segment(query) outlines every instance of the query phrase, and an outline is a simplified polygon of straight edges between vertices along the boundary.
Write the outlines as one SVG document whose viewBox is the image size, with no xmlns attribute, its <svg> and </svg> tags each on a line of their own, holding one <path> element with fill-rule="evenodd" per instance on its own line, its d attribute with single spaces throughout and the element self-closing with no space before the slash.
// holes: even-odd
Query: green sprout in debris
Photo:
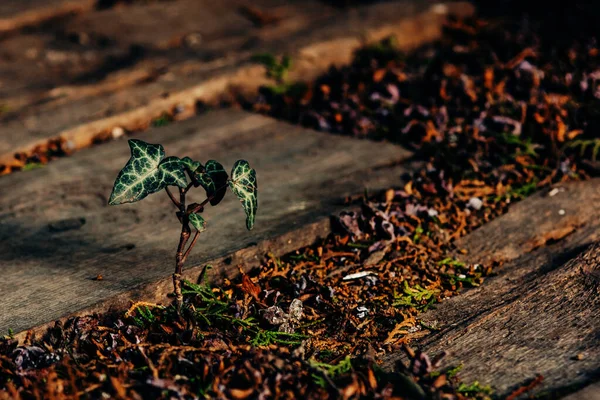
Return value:
<svg viewBox="0 0 600 400">
<path fill-rule="evenodd" d="M 283 56 L 279 59 L 274 55 L 270 53 L 260 53 L 262 54 L 257 54 L 252 57 L 252 61 L 262 64 L 266 67 L 266 72 L 268 77 L 275 80 L 279 84 L 283 84 L 287 77 L 289 71 L 292 65 L 292 62 L 290 57 L 286 55 Z"/>
<path fill-rule="evenodd" d="M 439 290 L 435 289 L 427 289 L 422 287 L 418 284 L 411 288 L 405 280 L 403 283 L 403 294 L 394 293 L 394 299 L 393 306 L 397 306 L 414 307 L 419 310 L 425 311 L 435 303 L 437 294 L 439 294 Z"/>
<path fill-rule="evenodd" d="M 479 280 L 481 278 L 480 274 L 476 274 L 476 276 L 457 275 L 445 274 L 441 274 L 444 278 L 448 279 L 448 283 L 451 285 L 455 285 L 458 281 L 459 282 L 465 283 L 473 287 L 476 287 L 480 285 Z"/>
<path fill-rule="evenodd" d="M 326 387 L 328 383 L 328 380 L 333 379 L 341 375 L 351 372 L 353 368 L 350 356 L 348 355 L 337 364 L 330 364 L 322 362 L 317 361 L 313 359 L 309 360 L 310 366 L 318 370 L 321 373 L 313 373 L 312 377 L 316 384 L 322 387 Z"/>
<path fill-rule="evenodd" d="M 415 232 L 412 239 L 415 244 L 419 242 L 424 230 L 421 225 L 420 225 L 415 228 Z"/>
<path fill-rule="evenodd" d="M 521 155 L 528 155 L 534 157 L 538 157 L 538 153 L 536 151 L 537 145 L 533 142 L 531 138 L 523 139 L 516 135 L 507 133 L 503 133 L 497 136 L 497 137 L 506 144 L 516 146 L 518 150 L 518 153 L 512 154 L 511 157 L 513 158 L 520 154 Z"/>
<path fill-rule="evenodd" d="M 156 317 L 148 306 L 143 305 L 137 308 L 136 311 L 135 316 L 133 316 L 133 321 L 138 327 L 143 328 L 153 324 L 156 322 Z"/>
<path fill-rule="evenodd" d="M 450 378 L 456 377 L 458 373 L 462 370 L 463 366 L 463 364 L 458 364 L 457 366 L 449 368 L 446 372 L 446 375 Z"/>
<path fill-rule="evenodd" d="M 465 263 L 450 257 L 449 257 L 437 262 L 438 266 L 450 266 L 454 267 L 463 268 L 465 267 Z"/>
<path fill-rule="evenodd" d="M 281 332 L 277 331 L 265 330 L 254 327 L 249 327 L 245 331 L 253 336 L 250 342 L 253 346 L 258 347 L 268 346 L 272 344 L 279 344 L 291 346 L 296 346 L 301 344 L 303 340 L 307 339 L 308 336 L 296 333 Z"/>
<path fill-rule="evenodd" d="M 8 334 L 6 335 L 4 335 L 4 339 L 7 340 L 15 339 L 14 338 L 14 333 L 13 329 L 9 328 L 8 330 Z"/>
<path fill-rule="evenodd" d="M 198 321 L 202 322 L 208 326 L 212 326 L 217 321 L 232 328 L 241 328 L 241 331 L 249 337 L 250 344 L 257 347 L 268 346 L 272 344 L 279 344 L 293 346 L 297 346 L 304 340 L 308 338 L 308 336 L 295 333 L 291 333 L 266 330 L 261 328 L 258 321 L 252 317 L 248 317 L 243 319 L 227 315 L 227 311 L 231 309 L 231 305 L 229 301 L 220 300 L 207 282 L 204 280 L 204 272 L 200 278 L 201 282 L 199 285 L 188 281 L 183 281 L 183 294 L 197 296 L 199 305 L 194 306 L 194 315 Z"/>
<path fill-rule="evenodd" d="M 22 171 L 27 171 L 42 168 L 44 167 L 44 164 L 35 162 L 25 164 L 22 168 Z"/>
<path fill-rule="evenodd" d="M 510 187 L 508 191 L 502 195 L 494 197 L 494 202 L 497 202 L 503 199 L 515 199 L 520 200 L 525 198 L 533 194 L 537 191 L 538 179 L 533 179 L 532 181 L 524 184 L 517 187 Z"/>
<path fill-rule="evenodd" d="M 600 139 L 590 139 L 588 140 L 575 140 L 570 142 L 565 145 L 565 148 L 571 149 L 575 149 L 579 148 L 579 154 L 581 158 L 585 157 L 586 151 L 588 148 L 592 148 L 591 156 L 591 160 L 595 162 L 598 160 L 598 156 L 600 152 Z"/>
<path fill-rule="evenodd" d="M 171 118 L 166 114 L 164 114 L 159 117 L 153 120 L 152 122 L 152 126 L 156 127 L 160 127 L 168 125 L 171 121 Z"/>
<path fill-rule="evenodd" d="M 220 203 L 229 188 L 241 202 L 246 215 L 246 226 L 249 231 L 253 228 L 258 205 L 256 172 L 245 159 L 236 161 L 229 176 L 221 164 L 214 160 L 210 160 L 204 165 L 190 158 L 166 157 L 163 145 L 151 144 L 132 138 L 129 142 L 131 157 L 117 176 L 109 201 L 109 205 L 115 205 L 136 202 L 154 193 L 164 190 L 177 209 L 176 216 L 181 225 L 180 241 L 176 253 L 176 264 L 173 281 L 176 305 L 179 312 L 183 303 L 183 296 L 181 278 L 183 266 L 199 236 L 206 228 L 206 220 L 200 215 L 209 203 L 214 206 Z M 200 186 L 206 191 L 206 199 L 200 203 L 187 203 L 189 190 Z M 177 187 L 179 196 L 177 198 L 168 187 Z M 194 228 L 195 234 L 186 250 L 186 246 Z"/>
<path fill-rule="evenodd" d="M 476 381 L 469 385 L 462 383 L 458 386 L 457 392 L 469 397 L 474 397 L 478 395 L 489 395 L 493 394 L 492 388 L 488 385 L 483 386 L 478 382 Z"/>
<path fill-rule="evenodd" d="M 304 82 L 295 82 L 291 83 L 287 81 L 288 74 L 292 66 L 292 62 L 290 56 L 282 56 L 279 60 L 275 55 L 268 53 L 263 53 L 253 56 L 252 60 L 262 64 L 266 67 L 266 76 L 275 81 L 275 85 L 267 85 L 265 88 L 275 95 L 286 95 L 295 98 L 299 98 L 307 91 L 308 87 Z"/>
</svg>

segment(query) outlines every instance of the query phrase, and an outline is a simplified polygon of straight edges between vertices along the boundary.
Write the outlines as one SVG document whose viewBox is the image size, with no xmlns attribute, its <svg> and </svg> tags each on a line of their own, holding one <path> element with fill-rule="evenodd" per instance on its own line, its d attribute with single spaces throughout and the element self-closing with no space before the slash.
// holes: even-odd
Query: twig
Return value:
<svg viewBox="0 0 600 400">
<path fill-rule="evenodd" d="M 181 208 L 181 204 L 175 197 L 168 187 L 165 187 L 165 191 L 166 191 L 169 197 L 175 206 L 180 209 Z"/>
<path fill-rule="evenodd" d="M 185 262 L 188 256 L 195 244 L 199 236 L 200 232 L 198 231 L 196 231 L 194 236 L 190 244 L 185 252 L 183 256 L 182 263 L 186 263 Z"/>
<path fill-rule="evenodd" d="M 138 350 L 146 362 L 148 366 L 152 373 L 153 378 L 155 379 L 159 379 L 159 375 L 158 371 L 151 360 L 149 359 L 145 353 L 144 349 L 142 347 L 138 346 Z"/>
<path fill-rule="evenodd" d="M 184 189 L 184 193 L 187 193 L 190 189 L 190 188 L 194 186 L 194 183 L 192 182 L 190 183 L 189 183 L 187 187 Z"/>
<path fill-rule="evenodd" d="M 193 208 L 189 210 L 188 209 L 188 214 L 191 213 L 195 213 L 203 209 L 206 204 L 207 204 L 215 197 L 216 193 L 220 192 L 220 191 L 228 186 L 227 183 L 216 190 L 213 195 L 209 196 L 201 203 L 197 205 Z"/>
</svg>

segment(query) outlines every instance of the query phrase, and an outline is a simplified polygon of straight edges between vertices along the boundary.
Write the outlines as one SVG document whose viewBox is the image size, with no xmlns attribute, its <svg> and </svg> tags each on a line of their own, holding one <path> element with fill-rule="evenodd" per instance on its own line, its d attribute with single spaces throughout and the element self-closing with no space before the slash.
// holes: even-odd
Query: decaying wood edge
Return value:
<svg viewBox="0 0 600 400">
<path fill-rule="evenodd" d="M 21 167 L 24 162 L 20 154 L 28 154 L 37 147 L 43 146 L 50 141 L 66 142 L 70 152 L 91 146 L 98 137 L 110 137 L 111 132 L 116 128 L 132 131 L 142 130 L 150 126 L 151 121 L 173 111 L 176 107 L 187 111 L 177 115 L 178 119 L 184 119 L 195 115 L 195 108 L 198 101 L 212 105 L 232 91 L 247 93 L 255 92 L 260 86 L 271 82 L 266 78 L 264 67 L 256 64 L 245 64 L 230 72 L 199 83 L 185 90 L 170 94 L 168 98 L 162 98 L 151 101 L 147 105 L 113 116 L 83 124 L 63 131 L 56 136 L 37 140 L 22 147 L 0 155 L 0 166 L 5 166 L 3 173 L 9 173 L 12 167 Z M 311 80 L 324 72 L 332 65 L 341 65 L 350 63 L 355 51 L 366 44 L 375 42 L 390 36 L 396 36 L 399 49 L 410 50 L 425 43 L 441 38 L 444 21 L 449 14 L 465 17 L 474 14 L 474 7 L 468 2 L 434 4 L 429 10 L 412 17 L 364 31 L 361 35 L 341 37 L 301 48 L 296 54 L 292 54 L 294 65 L 289 74 L 289 80 Z"/>
<path fill-rule="evenodd" d="M 15 32 L 27 27 L 39 25 L 51 20 L 63 17 L 69 15 L 73 15 L 83 13 L 92 10 L 96 4 L 96 0 L 68 0 L 58 5 L 50 5 L 45 7 L 28 10 L 10 17 L 0 19 L 0 36 Z"/>
<path fill-rule="evenodd" d="M 321 218 L 311 223 L 306 224 L 295 230 L 290 231 L 279 236 L 249 245 L 233 253 L 203 263 L 199 265 L 190 266 L 185 268 L 182 274 L 182 278 L 195 283 L 206 265 L 211 265 L 212 269 L 206 274 L 212 283 L 221 282 L 223 278 L 236 276 L 239 272 L 239 268 L 242 267 L 247 270 L 258 265 L 261 261 L 263 256 L 270 251 L 278 255 L 282 255 L 299 248 L 313 244 L 317 239 L 326 237 L 331 231 L 331 223 L 333 216 Z M 49 322 L 15 334 L 15 338 L 22 342 L 29 334 L 41 335 L 58 321 L 63 322 L 70 318 L 115 310 L 127 310 L 134 301 L 142 301 L 160 303 L 164 304 L 169 302 L 168 296 L 173 290 L 173 284 L 171 274 L 166 274 L 163 278 L 124 292 L 73 313 L 68 314 L 57 320 Z"/>
<path fill-rule="evenodd" d="M 600 400 L 600 376 L 599 381 L 595 383 L 591 384 L 576 392 L 564 397 L 564 400 Z"/>
</svg>

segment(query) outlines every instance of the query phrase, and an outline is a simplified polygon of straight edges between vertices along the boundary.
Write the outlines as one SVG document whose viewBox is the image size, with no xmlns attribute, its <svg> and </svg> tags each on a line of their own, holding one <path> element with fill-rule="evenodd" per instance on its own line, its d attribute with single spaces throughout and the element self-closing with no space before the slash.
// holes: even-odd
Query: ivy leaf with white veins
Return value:
<svg viewBox="0 0 600 400">
<path fill-rule="evenodd" d="M 228 175 L 221 163 L 214 160 L 209 160 L 204 167 L 204 172 L 196 173 L 195 177 L 200 184 L 206 191 L 208 197 L 214 196 L 209 203 L 213 206 L 218 205 L 225 195 L 227 186 Z"/>
<path fill-rule="evenodd" d="M 117 176 L 109 201 L 109 205 L 115 205 L 134 202 L 141 200 L 150 194 L 154 193 L 164 188 L 169 185 L 176 185 L 184 188 L 186 185 L 177 171 L 177 167 L 174 167 L 171 160 L 166 167 L 158 168 L 165 155 L 164 147 L 161 145 L 150 144 L 136 139 L 132 139 L 128 141 L 131 151 L 131 156 L 127 163 Z"/>
<path fill-rule="evenodd" d="M 181 159 L 182 164 L 189 169 L 191 173 L 194 173 L 197 169 L 202 167 L 202 165 L 200 162 L 192 160 L 190 157 L 185 157 Z"/>
<path fill-rule="evenodd" d="M 178 157 L 171 156 L 162 160 L 159 165 L 159 172 L 164 173 L 164 181 L 168 183 L 166 185 L 177 186 L 184 188 L 187 186 L 187 178 L 185 174 L 184 164 L 182 162 Z"/>
<path fill-rule="evenodd" d="M 194 227 L 197 231 L 202 232 L 206 229 L 206 222 L 204 218 L 199 214 L 195 213 L 191 213 L 189 216 L 189 220 L 190 222 Z"/>
<path fill-rule="evenodd" d="M 231 189 L 241 202 L 246 214 L 246 224 L 248 231 L 253 228 L 258 205 L 257 196 L 257 184 L 256 171 L 252 169 L 247 161 L 243 160 L 239 160 L 233 165 L 231 176 L 231 180 L 228 182 Z"/>
</svg>

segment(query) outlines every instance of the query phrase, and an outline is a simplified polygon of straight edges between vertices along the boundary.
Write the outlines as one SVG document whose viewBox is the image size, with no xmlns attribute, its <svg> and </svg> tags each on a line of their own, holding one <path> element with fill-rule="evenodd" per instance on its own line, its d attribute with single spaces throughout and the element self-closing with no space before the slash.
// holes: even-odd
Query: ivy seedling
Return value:
<svg viewBox="0 0 600 400">
<path fill-rule="evenodd" d="M 229 176 L 221 164 L 214 160 L 210 160 L 204 165 L 187 157 L 180 159 L 174 156 L 166 157 L 163 146 L 159 144 L 151 144 L 133 138 L 129 142 L 131 157 L 117 176 L 109 201 L 110 206 L 135 202 L 143 199 L 153 193 L 164 190 L 178 210 L 176 215 L 182 226 L 179 244 L 177 249 L 175 271 L 173 275 L 173 282 L 177 308 L 181 308 L 183 301 L 181 285 L 181 276 L 184 264 L 200 233 L 206 229 L 206 221 L 201 215 L 208 202 L 213 206 L 219 204 L 224 197 L 228 187 L 239 199 L 246 214 L 246 226 L 249 231 L 253 228 L 257 209 L 257 183 L 256 172 L 245 159 L 236 161 Z M 190 189 L 201 186 L 205 190 L 207 198 L 202 202 L 187 204 L 187 196 Z M 179 193 L 178 200 L 168 187 L 177 186 Z M 186 250 L 186 245 L 194 228 L 195 234 Z"/>
</svg>

